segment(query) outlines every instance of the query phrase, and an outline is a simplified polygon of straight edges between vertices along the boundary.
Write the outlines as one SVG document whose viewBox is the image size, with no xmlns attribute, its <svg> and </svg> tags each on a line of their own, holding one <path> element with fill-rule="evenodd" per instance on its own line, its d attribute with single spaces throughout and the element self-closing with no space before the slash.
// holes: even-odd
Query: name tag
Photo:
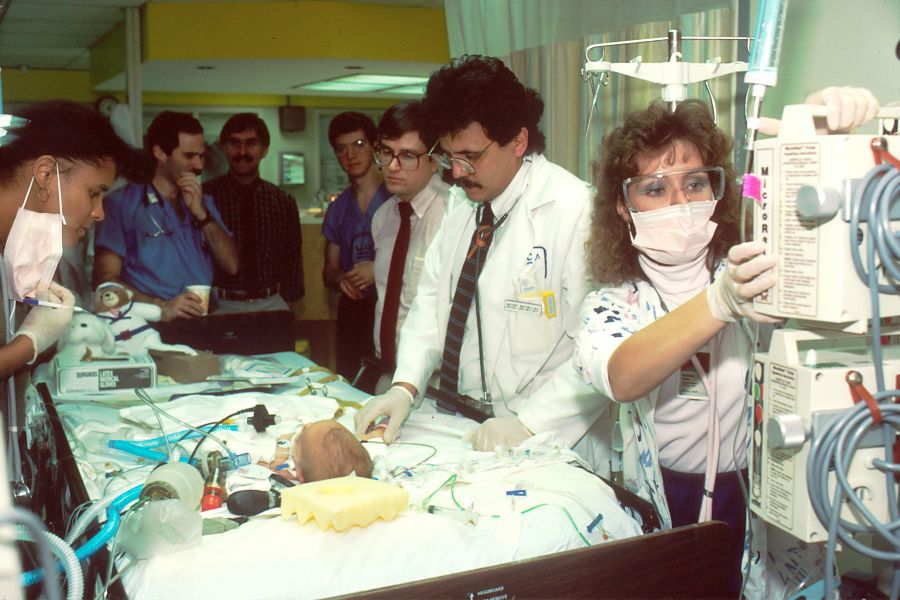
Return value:
<svg viewBox="0 0 900 600">
<path fill-rule="evenodd" d="M 699 374 L 690 359 L 679 369 L 678 395 L 685 398 L 696 400 L 708 400 L 708 393 Z M 696 353 L 697 358 L 705 372 L 708 374 L 710 369 L 710 354 L 705 348 Z"/>
<path fill-rule="evenodd" d="M 505 302 L 505 310 L 509 311 L 518 312 L 540 316 L 543 312 L 543 305 L 540 303 L 525 302 L 516 300 L 507 299 Z"/>
</svg>

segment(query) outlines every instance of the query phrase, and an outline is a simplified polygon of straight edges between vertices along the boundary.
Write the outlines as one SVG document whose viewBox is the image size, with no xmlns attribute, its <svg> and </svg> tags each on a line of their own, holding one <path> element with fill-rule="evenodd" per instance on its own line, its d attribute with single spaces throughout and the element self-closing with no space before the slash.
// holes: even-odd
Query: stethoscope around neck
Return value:
<svg viewBox="0 0 900 600">
<path fill-rule="evenodd" d="M 144 204 L 146 208 L 146 213 L 156 230 L 153 232 L 145 232 L 144 235 L 149 238 L 157 238 L 163 236 L 170 236 L 174 235 L 172 230 L 164 227 L 154 215 L 152 207 L 154 205 L 160 206 L 160 210 L 163 210 L 159 197 L 151 184 L 144 185 Z M 165 223 L 166 217 L 163 211 L 163 220 Z"/>
<path fill-rule="evenodd" d="M 701 523 L 712 520 L 713 497 L 718 468 L 721 439 L 720 424 L 717 403 L 717 363 L 720 352 L 718 334 L 710 341 L 709 374 L 703 368 L 696 354 L 692 355 L 690 360 L 703 385 L 707 392 L 708 403 L 706 468 L 700 509 L 697 522 Z M 658 290 L 651 284 L 658 297 L 663 308 L 668 315 L 670 311 Z"/>
<path fill-rule="evenodd" d="M 478 343 L 480 372 L 482 389 L 482 399 L 484 403 L 493 404 L 492 394 L 487 384 L 485 367 L 480 303 L 479 284 L 476 280 L 474 297 Z M 494 224 L 487 226 L 478 225 L 481 221 L 482 215 L 486 205 L 482 204 L 476 212 L 476 227 L 477 239 L 470 250 L 471 253 L 476 250 L 475 244 L 483 245 L 491 235 L 505 223 L 509 215 L 519 202 L 524 194 L 524 188 L 522 194 L 513 202 L 512 206 L 498 218 Z M 477 271 L 480 279 L 480 267 Z"/>
</svg>

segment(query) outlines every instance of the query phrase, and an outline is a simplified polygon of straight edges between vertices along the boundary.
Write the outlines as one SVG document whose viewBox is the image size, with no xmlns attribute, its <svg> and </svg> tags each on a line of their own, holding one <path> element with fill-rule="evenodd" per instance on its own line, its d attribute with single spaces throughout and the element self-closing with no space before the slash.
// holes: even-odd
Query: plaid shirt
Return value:
<svg viewBox="0 0 900 600">
<path fill-rule="evenodd" d="M 277 288 L 286 302 L 296 301 L 304 296 L 304 287 L 299 212 L 294 198 L 273 184 L 260 179 L 249 185 L 243 185 L 227 173 L 204 184 L 204 192 L 213 196 L 227 228 L 232 232 L 240 257 L 240 270 L 237 275 L 232 276 L 216 271 L 214 285 L 225 289 L 252 292 L 268 288 Z"/>
</svg>

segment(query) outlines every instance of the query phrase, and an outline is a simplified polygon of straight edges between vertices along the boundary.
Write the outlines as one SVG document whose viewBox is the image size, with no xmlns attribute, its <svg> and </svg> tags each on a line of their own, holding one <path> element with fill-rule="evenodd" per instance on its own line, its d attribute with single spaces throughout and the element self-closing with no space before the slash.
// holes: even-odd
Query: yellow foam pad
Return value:
<svg viewBox="0 0 900 600">
<path fill-rule="evenodd" d="M 330 527 L 339 532 L 345 532 L 355 526 L 365 527 L 377 519 L 392 520 L 408 505 L 408 493 L 401 487 L 366 478 L 351 475 L 343 477 L 304 484 L 281 490 L 281 517 L 287 519 L 296 514 L 298 521 L 303 525 L 313 518 L 320 529 L 326 530 Z"/>
</svg>

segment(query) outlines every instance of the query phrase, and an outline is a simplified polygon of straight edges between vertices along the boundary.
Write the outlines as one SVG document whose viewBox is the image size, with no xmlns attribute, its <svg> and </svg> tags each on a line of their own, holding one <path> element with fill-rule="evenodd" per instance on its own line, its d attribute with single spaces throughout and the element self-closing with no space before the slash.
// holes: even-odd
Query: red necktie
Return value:
<svg viewBox="0 0 900 600">
<path fill-rule="evenodd" d="M 395 242 L 390 264 L 381 321 L 380 334 L 381 359 L 386 368 L 392 372 L 395 366 L 396 354 L 396 347 L 395 343 L 399 305 L 407 254 L 410 240 L 412 207 L 408 202 L 398 202 L 397 206 L 400 214 L 400 227 Z"/>
</svg>

